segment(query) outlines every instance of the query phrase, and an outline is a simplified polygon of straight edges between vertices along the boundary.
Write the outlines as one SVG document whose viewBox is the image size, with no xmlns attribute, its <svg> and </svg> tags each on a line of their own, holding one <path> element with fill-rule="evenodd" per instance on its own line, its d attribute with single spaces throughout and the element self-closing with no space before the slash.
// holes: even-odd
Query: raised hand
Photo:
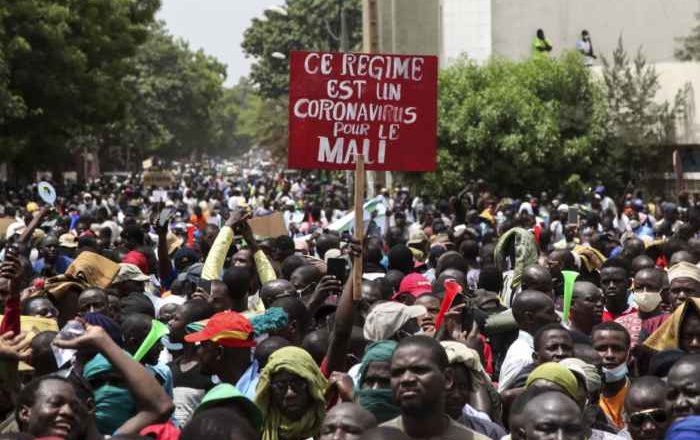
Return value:
<svg viewBox="0 0 700 440">
<path fill-rule="evenodd" d="M 19 361 L 28 361 L 31 357 L 31 349 L 30 347 L 31 339 L 27 337 L 27 333 L 21 333 L 15 336 L 11 331 L 0 335 L 0 360 Z"/>
</svg>

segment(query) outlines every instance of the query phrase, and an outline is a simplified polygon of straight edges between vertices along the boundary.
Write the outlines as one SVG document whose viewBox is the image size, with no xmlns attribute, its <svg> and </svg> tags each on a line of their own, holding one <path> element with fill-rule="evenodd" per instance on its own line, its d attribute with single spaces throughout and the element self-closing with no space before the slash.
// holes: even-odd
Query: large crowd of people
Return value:
<svg viewBox="0 0 700 440">
<path fill-rule="evenodd" d="M 636 440 L 700 439 L 700 212 L 686 193 L 669 201 L 632 191 L 616 196 L 600 185 L 570 201 L 552 193 L 508 199 L 484 182 L 473 182 L 449 199 L 439 200 L 400 187 L 380 190 L 373 209 L 366 214 L 364 240 L 355 240 L 341 219 L 352 209 L 344 186 L 330 180 L 334 175 L 278 173 L 268 165 L 242 164 L 227 167 L 184 164 L 170 167 L 176 181 L 167 188 L 145 187 L 139 176 L 107 177 L 84 184 L 56 184 L 57 200 L 47 205 L 34 186 L 0 186 L 0 294 L 4 308 L 0 331 L 0 438 L 124 439 L 301 440 L 513 439 Z M 288 233 L 277 236 L 256 236 L 250 219 L 281 212 Z M 353 284 L 353 261 L 362 261 L 362 284 Z"/>
</svg>

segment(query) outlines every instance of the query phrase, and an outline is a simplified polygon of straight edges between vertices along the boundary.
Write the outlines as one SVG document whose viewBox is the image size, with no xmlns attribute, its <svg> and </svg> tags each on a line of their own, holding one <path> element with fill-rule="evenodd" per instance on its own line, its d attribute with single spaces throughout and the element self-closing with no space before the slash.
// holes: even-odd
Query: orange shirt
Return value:
<svg viewBox="0 0 700 440">
<path fill-rule="evenodd" d="M 207 224 L 207 219 L 205 215 L 204 214 L 198 217 L 196 215 L 192 214 L 190 218 L 190 223 L 194 224 L 197 229 L 201 231 L 203 231 L 205 228 Z"/>
<path fill-rule="evenodd" d="M 608 418 L 616 428 L 621 430 L 625 428 L 626 424 L 623 418 L 623 410 L 625 398 L 629 388 L 629 380 L 622 389 L 615 395 L 607 397 L 601 394 L 599 402 L 599 405 Z"/>
</svg>

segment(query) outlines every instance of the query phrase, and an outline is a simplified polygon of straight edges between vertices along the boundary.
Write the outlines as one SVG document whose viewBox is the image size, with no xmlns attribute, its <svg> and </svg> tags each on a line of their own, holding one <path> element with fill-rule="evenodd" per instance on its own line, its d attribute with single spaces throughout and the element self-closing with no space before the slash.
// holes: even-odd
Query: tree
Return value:
<svg viewBox="0 0 700 440">
<path fill-rule="evenodd" d="M 675 49 L 675 57 L 683 61 L 700 60 L 700 22 L 691 31 L 690 35 L 679 39 L 682 47 Z M 700 12 L 695 14 L 696 19 L 700 20 Z"/>
<path fill-rule="evenodd" d="M 225 65 L 201 51 L 192 51 L 185 42 L 170 36 L 160 24 L 152 28 L 149 37 L 131 60 L 132 72 L 121 79 L 121 84 L 130 93 L 124 118 L 118 120 L 110 129 L 109 143 L 135 148 L 141 156 L 157 152 L 161 157 L 181 157 L 193 153 L 197 155 L 217 149 L 219 145 L 215 116 L 219 102 L 223 95 L 223 82 L 225 78 Z"/>
<path fill-rule="evenodd" d="M 654 99 L 660 87 L 658 74 L 653 66 L 648 64 L 642 52 L 638 50 L 632 61 L 628 55 L 620 38 L 611 60 L 602 57 L 604 90 L 609 117 L 607 123 L 614 136 L 614 141 L 609 144 L 607 150 L 608 159 L 604 165 L 608 178 L 625 182 L 639 182 L 647 172 L 659 171 L 659 163 L 670 154 L 664 147 L 674 143 L 677 123 L 685 114 L 687 98 L 687 88 L 678 91 L 673 102 L 658 102 Z"/>
<path fill-rule="evenodd" d="M 362 9 L 360 0 L 286 0 L 286 14 L 275 12 L 266 12 L 263 19 L 254 18 L 252 24 L 245 32 L 242 47 L 247 56 L 255 57 L 256 61 L 251 66 L 250 78 L 264 98 L 278 98 L 286 94 L 288 87 L 288 59 L 277 59 L 271 55 L 277 51 L 287 57 L 292 50 L 340 51 L 340 8 L 344 8 L 348 31 L 348 50 L 357 49 L 362 40 Z"/>
<path fill-rule="evenodd" d="M 159 0 L 64 0 L 59 2 L 48 0 L 5 1 L 0 8 L 0 126 L 0 146 L 15 146 L 4 159 L 15 157 L 15 163 L 28 169 L 41 165 L 70 162 L 71 152 L 68 147 L 71 140 L 89 135 L 122 115 L 129 96 L 119 80 L 130 70 L 128 60 L 147 36 L 148 28 L 160 4 Z M 24 150 L 32 154 L 21 154 Z"/>
<path fill-rule="evenodd" d="M 251 84 L 247 78 L 243 77 L 234 87 L 224 89 L 223 95 L 216 105 L 213 113 L 214 135 L 216 146 L 211 152 L 230 155 L 239 155 L 245 153 L 253 144 L 255 132 L 252 128 L 262 126 L 266 121 L 251 121 L 247 122 L 246 117 L 254 111 L 260 101 Z M 252 125 L 252 127 L 246 127 L 246 123 Z"/>
<path fill-rule="evenodd" d="M 439 79 L 440 83 L 438 137 L 439 147 L 437 172 L 421 175 L 423 187 L 432 188 L 441 196 L 456 194 L 471 179 L 482 178 L 505 193 L 516 194 L 528 191 L 562 189 L 570 179 L 588 179 L 593 177 L 598 158 L 606 143 L 605 109 L 600 98 L 600 90 L 577 53 L 568 53 L 558 60 L 533 59 L 518 63 L 495 58 L 482 67 L 465 59 L 442 71 Z"/>
</svg>

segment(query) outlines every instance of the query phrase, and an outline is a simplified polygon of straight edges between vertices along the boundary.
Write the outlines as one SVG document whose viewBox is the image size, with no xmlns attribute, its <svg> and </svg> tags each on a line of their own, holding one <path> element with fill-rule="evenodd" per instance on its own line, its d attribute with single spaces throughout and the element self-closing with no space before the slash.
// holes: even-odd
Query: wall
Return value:
<svg viewBox="0 0 700 440">
<path fill-rule="evenodd" d="M 440 48 L 440 34 L 439 30 L 440 16 L 439 0 L 380 0 L 377 2 L 379 45 L 379 51 L 386 53 L 426 55 L 438 55 Z"/>
<path fill-rule="evenodd" d="M 467 54 L 469 58 L 481 62 L 486 60 L 491 56 L 492 43 L 491 38 L 492 32 L 491 21 L 491 0 L 441 0 L 441 16 L 442 20 L 441 27 L 441 66 L 445 66 L 463 54 Z"/>
<path fill-rule="evenodd" d="M 676 39 L 687 35 L 697 22 L 694 16 L 700 9 L 698 0 L 492 0 L 492 33 L 493 53 L 512 59 L 520 59 L 530 55 L 532 42 L 537 28 L 542 28 L 554 47 L 555 55 L 566 49 L 573 49 L 582 29 L 589 29 L 596 52 L 608 54 L 616 47 L 618 36 L 622 35 L 626 48 L 634 52 L 641 45 L 650 62 L 665 62 L 674 60 L 673 53 L 678 44 Z"/>
</svg>

